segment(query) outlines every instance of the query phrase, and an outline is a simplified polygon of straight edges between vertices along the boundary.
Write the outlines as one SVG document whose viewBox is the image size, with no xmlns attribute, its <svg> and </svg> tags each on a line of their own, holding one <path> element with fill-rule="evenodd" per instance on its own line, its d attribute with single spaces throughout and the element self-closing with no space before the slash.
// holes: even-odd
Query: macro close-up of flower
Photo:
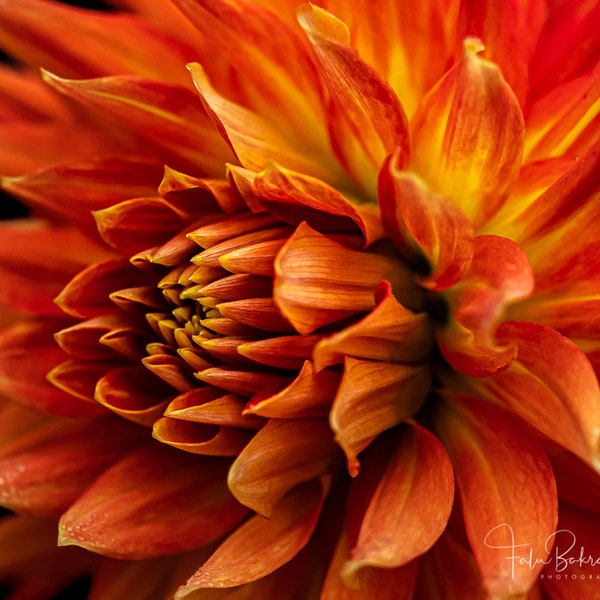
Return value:
<svg viewBox="0 0 600 600">
<path fill-rule="evenodd" d="M 0 599 L 11 600 L 600 600 L 600 1 L 582 0 L 128 0 L 83 3 L 52 0 L 0 0 Z"/>
</svg>

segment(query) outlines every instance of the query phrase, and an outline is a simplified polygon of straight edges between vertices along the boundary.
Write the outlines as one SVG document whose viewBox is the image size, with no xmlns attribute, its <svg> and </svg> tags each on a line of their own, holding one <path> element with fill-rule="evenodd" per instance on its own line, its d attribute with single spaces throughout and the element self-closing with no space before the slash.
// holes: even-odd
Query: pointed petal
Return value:
<svg viewBox="0 0 600 600">
<path fill-rule="evenodd" d="M 229 473 L 229 486 L 232 492 L 240 502 L 267 518 L 271 518 L 277 504 L 288 491 L 299 484 L 320 476 L 327 472 L 339 457 L 330 429 L 325 420 L 309 419 L 271 419 L 255 436 L 234 462 Z"/>
<path fill-rule="evenodd" d="M 132 452 L 100 476 L 63 516 L 59 525 L 59 545 L 75 544 L 90 550 L 118 558 L 135 559 L 150 558 L 192 549 L 216 540 L 236 525 L 248 512 L 229 493 L 226 486 L 227 461 L 223 459 L 196 457 L 153 443 Z"/>
<path fill-rule="evenodd" d="M 128 131 L 158 145 L 162 152 L 162 159 L 174 167 L 192 169 L 200 174 L 223 175 L 224 163 L 234 161 L 233 155 L 198 101 L 196 94 L 188 88 L 133 76 L 119 76 L 85 80 L 66 80 L 46 72 L 43 77 L 54 88 L 90 108 L 107 116 L 122 126 L 126 123 Z"/>
<path fill-rule="evenodd" d="M 372 497 L 362 522 L 357 543 L 352 551 L 350 560 L 345 563 L 342 573 L 344 580 L 353 587 L 357 587 L 360 581 L 357 575 L 365 566 L 391 568 L 404 565 L 430 548 L 442 533 L 450 515 L 454 498 L 454 486 L 452 468 L 449 458 L 439 441 L 425 429 L 415 425 L 409 429 L 404 428 L 383 475 Z"/>
<path fill-rule="evenodd" d="M 358 581 L 358 589 L 349 588 L 340 575 L 345 560 L 349 553 L 347 536 L 344 532 L 340 537 L 334 556 L 330 564 L 321 595 L 321 600 L 369 600 L 373 598 L 380 600 L 412 600 L 418 569 L 418 561 L 413 561 L 400 567 L 383 569 L 368 567 L 361 568 L 355 575 Z"/>
<path fill-rule="evenodd" d="M 202 67 L 197 62 L 188 65 L 194 83 L 204 103 L 207 113 L 212 117 L 224 138 L 228 141 L 240 164 L 251 171 L 258 172 L 265 168 L 275 157 L 282 166 L 319 178 L 333 185 L 344 184 L 344 178 L 332 157 L 319 158 L 319 153 L 312 150 L 304 150 L 295 139 L 286 138 L 281 130 L 263 116 L 259 115 L 221 95 L 212 85 Z"/>
<path fill-rule="evenodd" d="M 275 374 L 252 371 L 241 371 L 230 368 L 221 368 L 216 367 L 206 369 L 196 374 L 197 378 L 206 383 L 242 396 L 251 396 L 265 388 L 270 388 L 271 386 L 280 387 L 289 384 L 291 378 L 287 376 Z"/>
<path fill-rule="evenodd" d="M 54 438 L 24 452 L 19 452 L 0 460 L 1 477 L 0 498 L 3 506 L 41 518 L 58 518 L 77 499 L 102 471 L 143 440 L 142 432 L 112 417 L 106 417 L 78 427 L 76 431 L 66 434 L 59 432 Z"/>
<path fill-rule="evenodd" d="M 526 254 L 510 240 L 496 236 L 486 235 L 474 238 L 474 257 L 469 272 L 459 283 L 445 292 L 449 310 L 449 321 L 436 329 L 436 336 L 440 350 L 448 362 L 459 372 L 478 377 L 493 375 L 507 368 L 515 359 L 517 351 L 514 344 L 502 342 L 495 334 L 496 322 L 502 318 L 506 304 L 528 296 L 535 286 L 532 271 Z"/>
<path fill-rule="evenodd" d="M 149 195 L 155 192 L 162 175 L 162 169 L 160 164 L 116 158 L 112 158 L 86 163 L 74 162 L 53 166 L 20 176 L 2 178 L 2 186 L 10 192 L 43 210 L 66 217 L 71 221 L 95 231 L 95 226 L 91 213 L 132 197 Z M 68 179 L 69 185 L 64 185 Z"/>
<path fill-rule="evenodd" d="M 395 363 L 400 362 L 413 362 L 423 360 L 432 349 L 433 338 L 429 321 L 424 313 L 415 313 L 403 307 L 393 295 L 389 282 L 383 280 L 375 289 L 376 306 L 369 314 L 356 323 L 345 328 L 341 331 L 325 338 L 316 345 L 314 355 L 315 364 L 318 370 L 334 364 L 343 362 L 345 356 Z"/>
<path fill-rule="evenodd" d="M 176 595 L 177 600 L 184 600 L 188 595 L 193 598 L 193 591 L 202 588 L 227 588 L 254 581 L 267 575 L 288 562 L 304 547 L 310 538 L 320 513 L 324 494 L 321 482 L 313 480 L 302 485 L 289 492 L 276 506 L 269 520 L 258 514 L 247 521 L 228 537 L 202 567 L 190 578 L 185 586 Z"/>
<path fill-rule="evenodd" d="M 385 156 L 395 148 L 399 148 L 399 155 L 404 165 L 408 162 L 409 140 L 407 119 L 403 109 L 391 86 L 349 46 L 350 33 L 345 24 L 330 13 L 316 6 L 306 4 L 299 9 L 299 20 L 313 48 L 322 78 L 329 93 L 330 102 L 328 114 L 333 147 L 342 164 L 349 175 L 368 196 L 375 198 L 377 174 Z"/>
<path fill-rule="evenodd" d="M 551 329 L 534 323 L 507 322 L 500 325 L 497 332 L 498 342 L 516 346 L 518 350 L 517 358 L 513 366 L 496 377 L 479 380 L 470 380 L 468 386 L 496 402 L 500 402 L 550 438 L 571 451 L 596 469 L 600 469 L 600 432 L 597 425 L 600 420 L 600 390 L 595 374 L 584 354 L 574 344 Z"/>
<path fill-rule="evenodd" d="M 481 47 L 477 41 L 467 41 L 465 57 L 427 94 L 410 124 L 413 137 L 413 168 L 427 183 L 433 192 L 453 200 L 470 220 L 476 230 L 495 214 L 510 192 L 520 170 L 523 142 L 523 119 L 518 102 L 495 65 L 476 56 Z"/>
<path fill-rule="evenodd" d="M 302 224 L 284 246 L 275 263 L 274 299 L 282 312 L 300 333 L 308 334 L 321 327 L 357 313 L 371 309 L 374 305 L 374 289 L 378 282 L 385 279 L 392 283 L 392 288 L 398 295 L 399 300 L 403 301 L 404 291 L 412 287 L 412 276 L 406 267 L 398 260 L 383 254 L 358 252 L 341 245 L 311 229 L 308 225 Z M 343 265 L 353 264 L 352 270 L 343 270 Z"/>
<path fill-rule="evenodd" d="M 529 91 L 528 80 L 528 67 L 541 29 L 547 17 L 547 9 L 545 0 L 508 0 L 501 3 L 487 2 L 479 2 L 475 0 L 465 0 L 460 3 L 460 9 L 456 39 L 461 43 L 466 36 L 478 37 L 483 41 L 486 47 L 485 57 L 498 65 L 503 75 L 523 106 Z"/>
<path fill-rule="evenodd" d="M 242 324 L 265 331 L 280 333 L 286 333 L 293 332 L 292 326 L 281 313 L 280 309 L 276 304 L 272 298 L 249 298 L 251 299 L 241 300 L 218 304 L 217 307 L 222 315 L 235 320 Z"/>
<path fill-rule="evenodd" d="M 242 355 L 260 363 L 276 367 L 298 371 L 302 368 L 306 361 L 312 358 L 313 350 L 314 346 L 322 337 L 317 335 L 309 336 L 302 336 L 294 335 L 292 336 L 282 336 L 260 340 L 244 342 L 238 348 L 238 352 Z"/>
<path fill-rule="evenodd" d="M 153 428 L 153 437 L 161 442 L 182 450 L 195 454 L 210 456 L 237 456 L 245 447 L 252 438 L 253 433 L 247 430 L 195 423 L 163 416 L 155 422 Z"/>
<path fill-rule="evenodd" d="M 294 381 L 282 390 L 274 394 L 262 394 L 252 399 L 246 406 L 243 412 L 278 419 L 299 419 L 319 417 L 327 417 L 340 380 L 340 375 L 334 371 L 324 370 L 317 373 L 312 363 L 307 360 Z"/>
<path fill-rule="evenodd" d="M 76 398 L 53 386 L 46 378 L 47 372 L 64 361 L 68 356 L 58 347 L 53 338 L 54 331 L 64 325 L 64 322 L 47 320 L 41 322 L 30 320 L 18 324 L 1 332 L 0 337 L 0 391 L 8 397 L 23 404 L 48 412 L 65 416 L 96 416 L 104 412 L 102 408 L 90 402 Z"/>
<path fill-rule="evenodd" d="M 358 456 L 380 433 L 411 418 L 420 408 L 430 391 L 431 381 L 429 370 L 426 366 L 413 366 L 374 361 L 358 360 L 351 358 L 345 358 L 344 373 L 330 413 L 330 425 L 335 435 L 335 439 L 345 452 L 350 475 L 357 476 L 360 467 Z"/>
<path fill-rule="evenodd" d="M 481 572 L 485 588 L 491 596 L 503 598 L 523 594 L 534 584 L 544 565 L 540 562 L 532 565 L 518 559 L 519 549 L 513 552 L 518 558 L 510 558 L 510 549 L 515 549 L 515 544 L 527 544 L 535 556 L 545 561 L 550 550 L 545 541 L 556 531 L 557 509 L 556 487 L 549 461 L 541 448 L 510 414 L 478 399 L 446 393 L 435 412 L 435 429 L 452 459 L 467 535 Z"/>
<path fill-rule="evenodd" d="M 340 230 L 354 231 L 353 223 L 361 230 L 365 238 L 365 246 L 369 246 L 384 236 L 379 210 L 375 204 L 361 201 L 348 194 L 344 195 L 318 179 L 286 169 L 275 164 L 271 164 L 254 178 L 253 182 L 256 193 L 274 214 L 296 226 L 305 221 L 318 230 L 325 228 L 329 231 Z"/>
<path fill-rule="evenodd" d="M 150 26 L 140 17 L 132 14 L 91 11 L 38 0 L 4 0 L 0 21 L 0 30 L 4 48 L 25 62 L 52 70 L 64 77 L 92 77 L 112 73 L 136 73 L 146 76 L 185 81 L 185 73 L 181 67 L 194 53 L 180 41 Z"/>
<path fill-rule="evenodd" d="M 473 252 L 473 231 L 470 223 L 461 210 L 451 201 L 430 191 L 424 181 L 410 172 L 402 172 L 398 160 L 398 155 L 395 151 L 386 161 L 381 170 L 378 195 L 383 219 L 388 233 L 418 274 L 417 281 L 429 289 L 440 290 L 450 287 L 462 278 L 470 266 Z"/>
</svg>

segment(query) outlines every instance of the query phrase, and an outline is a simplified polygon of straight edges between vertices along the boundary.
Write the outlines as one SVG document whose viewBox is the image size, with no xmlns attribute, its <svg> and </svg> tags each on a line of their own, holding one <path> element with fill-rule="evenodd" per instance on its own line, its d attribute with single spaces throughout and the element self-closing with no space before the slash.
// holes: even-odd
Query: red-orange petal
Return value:
<svg viewBox="0 0 600 600">
<path fill-rule="evenodd" d="M 247 513 L 247 509 L 239 504 L 227 490 L 226 477 L 229 463 L 226 459 L 198 457 L 152 443 L 130 453 L 102 474 L 62 517 L 59 526 L 59 545 L 74 544 L 115 558 L 142 559 L 176 553 L 202 546 L 219 538 L 240 522 Z"/>
<path fill-rule="evenodd" d="M 0 459 L 1 478 L 0 499 L 4 507 L 41 518 L 58 518 L 103 471 L 144 439 L 143 432 L 109 416 L 80 424 L 75 431 L 65 433 L 58 430 L 52 440 L 45 440 L 36 446 Z"/>
<path fill-rule="evenodd" d="M 338 458 L 338 451 L 326 421 L 319 419 L 271 419 L 255 436 L 234 462 L 229 473 L 229 486 L 232 492 L 240 502 L 264 516 L 270 519 L 277 503 L 289 490 L 299 484 L 325 474 Z"/>
<path fill-rule="evenodd" d="M 451 512 L 454 499 L 454 482 L 452 466 L 445 450 L 438 440 L 428 431 L 416 424 L 399 431 L 396 443 L 384 472 L 371 498 L 361 524 L 357 542 L 342 570 L 343 579 L 354 588 L 361 582 L 357 575 L 365 567 L 393 568 L 404 565 L 428 550 L 443 532 Z"/>
<path fill-rule="evenodd" d="M 343 362 L 345 356 L 396 363 L 401 362 L 415 362 L 423 359 L 431 352 L 433 339 L 430 323 L 424 313 L 416 313 L 402 306 L 393 295 L 390 283 L 384 280 L 375 287 L 375 308 L 362 319 L 339 332 L 324 338 L 315 346 L 314 359 L 318 370 L 334 364 Z"/>
<path fill-rule="evenodd" d="M 274 299 L 281 311 L 299 333 L 308 334 L 322 326 L 374 307 L 374 290 L 379 281 L 386 279 L 392 283 L 392 288 L 402 302 L 406 289 L 412 290 L 412 276 L 406 267 L 397 259 L 384 254 L 360 252 L 348 248 L 316 232 L 306 224 L 302 224 L 284 246 L 275 263 Z M 344 267 L 351 264 L 352 270 Z"/>
<path fill-rule="evenodd" d="M 440 350 L 448 362 L 459 372 L 478 377 L 493 375 L 507 368 L 515 359 L 517 351 L 515 345 L 498 339 L 495 333 L 496 322 L 502 318 L 507 304 L 530 294 L 534 286 L 533 273 L 526 254 L 513 241 L 496 236 L 485 235 L 474 238 L 474 258 L 468 273 L 459 283 L 445 292 L 449 310 L 449 321 L 436 329 L 436 336 Z"/>
<path fill-rule="evenodd" d="M 600 433 L 598 426 L 600 419 L 600 391 L 594 371 L 583 353 L 570 341 L 551 329 L 534 323 L 507 322 L 500 325 L 497 331 L 497 337 L 500 343 L 513 345 L 518 349 L 517 358 L 512 367 L 495 377 L 469 381 L 468 386 L 495 402 L 500 402 L 557 443 L 571 451 L 596 469 L 600 469 Z"/>
<path fill-rule="evenodd" d="M 195 93 L 190 88 L 132 76 L 119 76 L 85 80 L 67 80 L 45 72 L 44 77 L 48 83 L 61 92 L 122 125 L 126 124 L 128 131 L 149 141 L 160 149 L 161 160 L 175 168 L 191 170 L 194 174 L 220 176 L 224 175 L 224 163 L 234 161 L 233 155 L 199 101 Z"/>
<path fill-rule="evenodd" d="M 418 274 L 417 281 L 425 287 L 435 290 L 445 289 L 453 285 L 463 277 L 470 265 L 473 253 L 473 230 L 470 223 L 460 208 L 453 202 L 431 191 L 423 180 L 413 173 L 401 170 L 398 153 L 395 152 L 388 157 L 381 170 L 378 195 L 384 223 L 388 233 Z"/>
<path fill-rule="evenodd" d="M 276 506 L 269 520 L 258 514 L 247 521 L 228 537 L 207 561 L 174 596 L 178 600 L 195 597 L 194 591 L 204 588 L 229 588 L 260 579 L 286 564 L 307 544 L 319 517 L 324 495 L 323 484 L 316 480 L 312 480 L 291 490 Z"/>
<path fill-rule="evenodd" d="M 384 158 L 392 149 L 397 148 L 403 164 L 408 163 L 409 143 L 408 123 L 402 107 L 392 88 L 375 69 L 367 64 L 350 45 L 350 33 L 345 24 L 330 13 L 316 6 L 306 4 L 299 9 L 298 18 L 314 50 L 321 76 L 329 93 L 330 103 L 328 107 L 329 130 L 334 150 L 349 176 L 367 196 L 375 199 L 377 175 Z"/>
<path fill-rule="evenodd" d="M 346 358 L 343 375 L 330 414 L 329 421 L 337 442 L 346 454 L 349 473 L 353 476 L 357 475 L 360 467 L 358 455 L 382 432 L 409 419 L 419 410 L 430 391 L 431 378 L 428 366 L 396 364 L 384 362 Z"/>
<path fill-rule="evenodd" d="M 434 192 L 455 202 L 470 220 L 477 231 L 503 204 L 517 178 L 521 164 L 524 124 L 518 101 L 495 65 L 476 56 L 481 47 L 479 42 L 471 40 L 466 43 L 466 51 L 464 59 L 450 70 L 423 100 L 411 123 L 413 138 L 412 166 Z"/>
<path fill-rule="evenodd" d="M 480 569 L 486 591 L 493 597 L 507 598 L 524 594 L 536 582 L 544 563 L 528 564 L 526 560 L 520 561 L 519 556 L 529 556 L 529 550 L 542 561 L 546 559 L 550 550 L 546 545 L 546 541 L 556 529 L 558 509 L 555 483 L 549 461 L 539 444 L 518 423 L 510 414 L 479 399 L 447 393 L 437 406 L 434 416 L 435 430 L 449 453 L 454 469 L 468 539 Z M 525 550 L 513 544 L 527 544 Z"/>
<path fill-rule="evenodd" d="M 360 202 L 349 194 L 344 195 L 319 179 L 286 169 L 275 164 L 271 164 L 254 178 L 253 184 L 256 193 L 262 202 L 267 203 L 269 211 L 285 221 L 298 226 L 303 220 L 318 230 L 335 231 L 353 231 L 356 226 L 363 232 L 366 247 L 382 238 L 384 234 L 378 207 L 373 203 Z"/>
</svg>

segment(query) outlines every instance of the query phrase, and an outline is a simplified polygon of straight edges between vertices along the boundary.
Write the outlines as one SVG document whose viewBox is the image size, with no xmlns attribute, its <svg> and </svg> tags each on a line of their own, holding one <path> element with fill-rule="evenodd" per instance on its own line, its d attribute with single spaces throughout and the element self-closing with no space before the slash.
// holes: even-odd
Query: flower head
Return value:
<svg viewBox="0 0 600 600">
<path fill-rule="evenodd" d="M 37 593 L 46 595 L 82 573 L 92 573 L 91 599 L 316 598 L 590 598 L 600 552 L 597 539 L 600 490 L 600 391 L 598 385 L 598 53 L 597 2 L 429 0 L 425 2 L 278 2 L 239 0 L 116 0 L 111 11 L 81 10 L 48 0 L 3 0 L 0 21 L 3 43 L 21 68 L 0 70 L 3 189 L 30 207 L 30 218 L 4 224 L 0 266 L 4 278 L 1 347 L 0 502 L 17 514 L 0 522 L 0 542 L 37 526 L 32 517 L 58 519 L 59 545 L 75 545 L 73 567 Z M 20 564 L 0 563 L 0 574 L 22 594 L 31 583 Z M 57 550 L 43 543 L 28 547 L 24 561 L 52 560 Z M 563 561 L 561 533 L 571 534 L 570 560 Z M 576 560 L 583 547 L 591 560 Z"/>
</svg>

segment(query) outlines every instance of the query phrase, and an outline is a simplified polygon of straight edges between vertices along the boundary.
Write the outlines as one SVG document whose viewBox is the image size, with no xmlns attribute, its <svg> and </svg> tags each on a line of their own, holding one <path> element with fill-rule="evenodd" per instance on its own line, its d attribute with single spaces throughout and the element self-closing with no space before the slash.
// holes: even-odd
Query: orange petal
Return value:
<svg viewBox="0 0 600 600">
<path fill-rule="evenodd" d="M 196 63 L 188 65 L 194 83 L 204 103 L 206 111 L 214 120 L 222 134 L 229 143 L 242 166 L 256 173 L 267 167 L 274 157 L 284 167 L 319 178 L 333 185 L 344 185 L 344 177 L 333 158 L 326 157 L 322 158 L 323 152 L 302 148 L 297 140 L 285 137 L 280 128 L 262 116 L 253 112 L 221 95 L 212 85 L 202 67 Z M 303 123 L 304 130 L 310 129 Z"/>
<path fill-rule="evenodd" d="M 306 544 L 309 540 L 321 511 L 324 492 L 319 481 L 310 481 L 289 492 L 276 506 L 269 520 L 258 514 L 247 521 L 228 537 L 208 560 L 188 581 L 174 597 L 178 600 L 194 597 L 194 591 L 203 588 L 228 588 L 257 580 L 271 573 L 291 560 Z"/>
<path fill-rule="evenodd" d="M 83 104 L 107 116 L 121 125 L 126 124 L 129 131 L 150 141 L 161 148 L 161 159 L 176 168 L 192 169 L 202 175 L 223 176 L 224 163 L 233 161 L 234 157 L 198 101 L 197 96 L 188 88 L 142 78 L 121 76 L 84 80 L 67 80 L 45 72 L 44 79 L 56 89 Z"/>
<path fill-rule="evenodd" d="M 407 119 L 402 107 L 392 88 L 377 71 L 362 60 L 356 51 L 349 46 L 350 33 L 345 24 L 328 12 L 314 5 L 304 5 L 299 9 L 298 18 L 314 50 L 320 72 L 330 97 L 328 116 L 333 147 L 346 171 L 364 193 L 375 199 L 377 174 L 385 156 L 394 148 L 398 148 L 403 163 L 408 162 L 409 142 Z"/>
<path fill-rule="evenodd" d="M 410 124 L 413 135 L 413 167 L 435 193 L 453 200 L 470 220 L 476 230 L 498 211 L 510 192 L 519 172 L 523 146 L 523 117 L 517 100 L 495 65 L 476 56 L 482 46 L 475 40 L 468 40 L 464 59 L 449 71 L 424 99 Z"/>
<path fill-rule="evenodd" d="M 162 175 L 162 169 L 159 164 L 118 158 L 112 158 L 86 163 L 73 162 L 45 168 L 21 176 L 1 178 L 3 188 L 27 201 L 28 205 L 32 205 L 68 219 L 95 232 L 96 228 L 91 213 L 132 197 L 150 195 L 155 192 Z M 68 179 L 69 185 L 64 184 Z"/>
<path fill-rule="evenodd" d="M 153 443 L 132 452 L 102 474 L 63 516 L 59 524 L 59 545 L 75 544 L 90 550 L 117 558 L 142 559 L 180 552 L 202 546 L 219 538 L 240 522 L 248 511 L 229 494 L 226 485 L 227 461 L 223 459 L 197 457 Z"/>
<path fill-rule="evenodd" d="M 435 429 L 452 459 L 467 535 L 481 572 L 485 587 L 490 596 L 502 598 L 524 594 L 535 582 L 543 567 L 543 563 L 528 564 L 529 551 L 541 561 L 546 559 L 550 550 L 546 545 L 546 541 L 556 529 L 557 513 L 556 487 L 549 461 L 541 448 L 510 414 L 481 400 L 447 393 L 435 411 Z"/>
<path fill-rule="evenodd" d="M 185 73 L 181 67 L 194 53 L 180 41 L 150 26 L 140 17 L 132 14 L 90 11 L 39 0 L 5 0 L 0 18 L 0 30 L 4 47 L 12 54 L 25 62 L 51 70 L 64 77 L 93 77 L 113 73 L 135 73 L 148 77 L 155 77 L 185 81 Z"/>
<path fill-rule="evenodd" d="M 425 366 L 415 366 L 374 361 L 345 358 L 344 373 L 330 413 L 330 424 L 336 440 L 346 454 L 349 472 L 353 476 L 358 475 L 359 467 L 358 454 L 362 451 L 382 432 L 410 418 L 419 410 L 429 393 L 431 384 L 429 369 Z"/>
<path fill-rule="evenodd" d="M 431 0 L 427 2 L 413 1 L 379 0 L 375 11 L 371 0 L 355 0 L 349 4 L 346 0 L 327 0 L 324 6 L 348 25 L 351 35 L 351 42 L 362 58 L 389 82 L 409 115 L 413 114 L 424 93 L 431 88 L 446 70 L 452 58 L 459 4 L 453 0 Z"/>
<path fill-rule="evenodd" d="M 229 487 L 240 502 L 270 519 L 277 503 L 291 489 L 299 484 L 310 480 L 327 472 L 338 457 L 338 453 L 330 430 L 325 420 L 318 419 L 271 419 L 255 436 L 234 462 L 229 473 Z"/>
<path fill-rule="evenodd" d="M 570 341 L 549 328 L 532 323 L 507 322 L 500 325 L 497 332 L 498 340 L 502 343 L 514 345 L 518 351 L 517 358 L 513 366 L 497 376 L 489 379 L 471 380 L 468 385 L 495 402 L 500 402 L 560 445 L 570 450 L 596 469 L 600 469 L 600 432 L 597 425 L 600 420 L 600 391 L 596 377 L 584 354 Z"/>
<path fill-rule="evenodd" d="M 357 313 L 371 309 L 374 305 L 374 289 L 378 282 L 385 279 L 391 282 L 394 291 L 401 302 L 407 288 L 412 292 L 411 275 L 407 268 L 397 259 L 381 254 L 354 251 L 318 233 L 303 223 L 284 246 L 275 263 L 274 299 L 281 311 L 300 333 L 308 334 L 321 327 Z M 344 269 L 350 263 L 353 269 Z"/>
<path fill-rule="evenodd" d="M 525 161 L 531 162 L 549 157 L 559 157 L 566 156 L 574 158 L 582 154 L 597 139 L 600 132 L 600 76 L 588 75 L 563 84 L 533 104 L 527 114 L 527 126 L 525 142 Z"/>
<path fill-rule="evenodd" d="M 498 65 L 503 75 L 523 106 L 530 90 L 528 83 L 528 67 L 541 29 L 547 17 L 547 8 L 545 0 L 508 0 L 501 3 L 481 2 L 474 0 L 465 0 L 460 3 L 460 9 L 457 32 L 457 39 L 460 43 L 467 36 L 477 37 L 484 41 L 486 48 L 485 57 Z M 461 49 L 457 48 L 459 55 Z"/>
<path fill-rule="evenodd" d="M 403 307 L 393 295 L 389 282 L 381 281 L 375 289 L 376 306 L 369 314 L 356 323 L 345 328 L 341 331 L 323 339 L 316 345 L 314 355 L 315 365 L 320 369 L 343 361 L 345 356 L 395 363 L 420 361 L 428 355 L 432 348 L 432 334 L 429 321 L 424 313 L 415 313 Z"/>
<path fill-rule="evenodd" d="M 412 600 L 419 564 L 416 560 L 397 568 L 388 568 L 380 569 L 366 566 L 358 571 L 355 576 L 358 581 L 358 589 L 353 589 L 347 586 L 340 574 L 349 552 L 347 536 L 345 531 L 340 537 L 323 586 L 321 600 L 370 600 L 374 598 L 381 600 Z"/>
<path fill-rule="evenodd" d="M 378 208 L 375 204 L 357 200 L 348 194 L 344 195 L 318 179 L 271 164 L 253 179 L 254 191 L 268 207 L 269 211 L 293 225 L 299 225 L 303 220 L 316 229 L 331 232 L 337 230 L 355 230 L 353 224 L 361 230 L 365 238 L 365 246 L 370 245 L 383 237 L 384 233 Z"/>
<path fill-rule="evenodd" d="M 197 378 L 206 383 L 242 396 L 252 396 L 263 389 L 273 386 L 283 386 L 289 384 L 291 378 L 289 376 L 253 371 L 242 371 L 231 368 L 221 368 L 216 367 L 203 370 L 196 374 Z"/>
<path fill-rule="evenodd" d="M 1 459 L 2 483 L 0 490 L 0 499 L 5 507 L 42 518 L 58 518 L 85 490 L 101 472 L 144 439 L 141 431 L 111 417 L 106 417 L 89 423 L 85 422 L 72 432 L 66 433 L 59 431 L 53 439 L 45 440 L 37 446 Z"/>
<path fill-rule="evenodd" d="M 341 377 L 337 372 L 325 370 L 316 373 L 312 363 L 307 360 L 294 381 L 282 390 L 275 393 L 265 393 L 257 395 L 246 405 L 244 412 L 270 418 L 289 419 L 298 419 L 320 417 L 327 417 Z"/>
<path fill-rule="evenodd" d="M 9 398 L 40 410 L 65 416 L 94 416 L 104 413 L 103 409 L 92 403 L 78 399 L 53 386 L 46 378 L 47 372 L 64 361 L 68 356 L 58 347 L 53 338 L 54 331 L 64 325 L 64 322 L 47 320 L 40 322 L 33 320 L 22 322 L 1 332 L 0 337 L 0 390 Z"/>
<path fill-rule="evenodd" d="M 495 323 L 502 317 L 506 304 L 524 297 L 531 293 L 534 285 L 533 276 L 527 256 L 518 246 L 508 239 L 489 235 L 474 237 L 474 257 L 469 272 L 459 283 L 444 293 L 449 306 L 449 321 L 435 330 L 439 347 L 446 360 L 459 372 L 478 377 L 493 375 L 507 368 L 515 358 L 517 352 L 515 344 L 503 343 L 495 335 Z"/>
<path fill-rule="evenodd" d="M 174 3 L 202 34 L 208 48 L 196 58 L 202 65 L 216 90 L 227 91 L 228 99 L 253 113 L 274 131 L 279 130 L 284 138 L 290 140 L 306 154 L 312 153 L 325 162 L 331 161 L 323 115 L 323 104 L 321 87 L 310 51 L 296 33 L 275 15 L 258 4 L 247 0 L 175 0 Z"/>
<path fill-rule="evenodd" d="M 461 210 L 451 201 L 430 191 L 422 180 L 411 172 L 401 172 L 398 160 L 398 155 L 395 151 L 386 161 L 382 168 L 379 183 L 379 201 L 386 229 L 398 247 L 419 275 L 416 280 L 422 285 L 432 290 L 441 290 L 451 286 L 461 279 L 470 266 L 473 252 L 473 231 L 471 225 Z"/>
<path fill-rule="evenodd" d="M 312 358 L 313 349 L 315 345 L 322 337 L 317 335 L 309 336 L 302 336 L 294 335 L 292 336 L 282 336 L 260 340 L 246 342 L 238 346 L 238 352 L 242 355 L 260 363 L 285 369 L 298 370 L 302 368 L 306 361 Z"/>
<path fill-rule="evenodd" d="M 241 452 L 251 439 L 253 434 L 247 430 L 195 423 L 168 417 L 162 417 L 155 422 L 153 428 L 153 437 L 161 442 L 182 450 L 195 454 L 210 456 L 236 456 Z"/>
<path fill-rule="evenodd" d="M 361 525 L 357 543 L 342 571 L 342 575 L 347 584 L 357 587 L 361 581 L 356 575 L 365 567 L 395 568 L 404 565 L 429 549 L 445 529 L 451 511 L 454 498 L 454 487 L 452 467 L 444 448 L 432 434 L 419 426 L 415 425 L 410 428 L 404 428 L 391 455 L 388 463 L 370 501 Z"/>
</svg>

